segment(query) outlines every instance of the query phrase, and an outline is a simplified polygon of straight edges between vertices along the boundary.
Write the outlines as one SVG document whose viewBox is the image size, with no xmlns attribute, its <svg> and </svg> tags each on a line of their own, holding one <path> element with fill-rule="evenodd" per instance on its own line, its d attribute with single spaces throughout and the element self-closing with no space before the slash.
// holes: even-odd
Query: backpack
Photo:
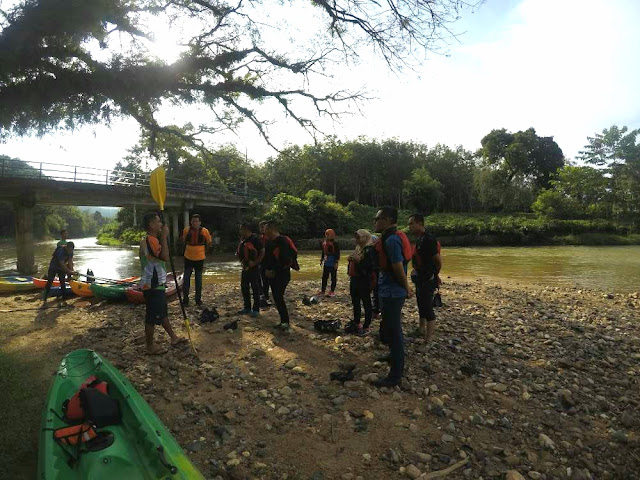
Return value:
<svg viewBox="0 0 640 480">
<path fill-rule="evenodd" d="M 75 423 L 85 421 L 89 421 L 97 427 L 102 427 L 121 423 L 121 413 L 118 401 L 107 394 L 108 384 L 93 375 L 85 380 L 78 391 L 68 400 L 63 403 L 62 408 L 64 414 L 65 420 L 71 423 Z"/>
</svg>

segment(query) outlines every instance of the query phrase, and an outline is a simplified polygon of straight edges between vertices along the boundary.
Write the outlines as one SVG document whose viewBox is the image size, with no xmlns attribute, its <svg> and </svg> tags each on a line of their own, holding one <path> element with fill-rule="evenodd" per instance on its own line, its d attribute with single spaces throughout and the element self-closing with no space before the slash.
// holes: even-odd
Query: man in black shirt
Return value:
<svg viewBox="0 0 640 480">
<path fill-rule="evenodd" d="M 272 291 L 273 299 L 280 317 L 280 324 L 275 327 L 284 331 L 288 331 L 290 327 L 288 310 L 284 300 L 284 296 L 286 288 L 291 278 L 290 268 L 294 260 L 294 253 L 290 245 L 288 238 L 280 234 L 278 223 L 272 220 L 267 222 L 265 229 L 265 233 L 267 240 L 265 252 L 264 265 L 265 273 Z"/>
<path fill-rule="evenodd" d="M 261 290 L 259 280 L 259 269 L 265 253 L 263 245 L 258 236 L 253 233 L 253 229 L 249 223 L 243 223 L 240 227 L 240 236 L 241 240 L 238 246 L 237 255 L 242 265 L 241 283 L 241 287 L 244 303 L 244 308 L 238 313 L 243 314 L 247 314 L 254 318 L 258 317 Z M 253 309 L 251 303 L 250 288 L 253 294 Z"/>
<path fill-rule="evenodd" d="M 415 285 L 416 297 L 419 313 L 420 330 L 428 343 L 432 339 L 435 329 L 435 313 L 433 309 L 433 303 L 434 293 L 440 282 L 439 277 L 441 266 L 440 248 L 437 239 L 426 231 L 424 225 L 424 216 L 420 214 L 413 214 L 409 219 L 409 231 L 417 238 L 413 251 L 411 279 Z"/>
</svg>

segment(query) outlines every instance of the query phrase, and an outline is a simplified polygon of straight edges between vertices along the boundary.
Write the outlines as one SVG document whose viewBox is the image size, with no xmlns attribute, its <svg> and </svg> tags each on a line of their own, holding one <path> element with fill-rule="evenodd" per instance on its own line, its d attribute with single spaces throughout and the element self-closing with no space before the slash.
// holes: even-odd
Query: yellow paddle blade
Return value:
<svg viewBox="0 0 640 480">
<path fill-rule="evenodd" d="M 158 167 L 150 174 L 150 188 L 152 197 L 159 206 L 160 210 L 164 210 L 164 205 L 166 197 L 166 185 L 165 172 L 163 167 Z"/>
</svg>

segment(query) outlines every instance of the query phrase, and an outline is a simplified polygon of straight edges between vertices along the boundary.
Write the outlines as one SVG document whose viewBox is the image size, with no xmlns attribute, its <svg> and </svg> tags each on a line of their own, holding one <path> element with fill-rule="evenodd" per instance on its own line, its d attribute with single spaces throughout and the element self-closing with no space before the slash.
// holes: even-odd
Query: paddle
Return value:
<svg viewBox="0 0 640 480">
<path fill-rule="evenodd" d="M 150 186 L 151 194 L 154 200 L 158 205 L 160 209 L 160 217 L 164 225 L 163 213 L 166 196 L 166 182 L 164 169 L 160 166 L 153 171 L 150 176 Z M 171 270 L 176 281 L 176 288 L 185 326 L 187 331 L 189 341 L 194 352 L 197 356 L 197 352 L 191 338 L 190 325 L 186 313 L 182 299 L 181 289 L 177 281 L 173 259 L 171 252 L 171 248 L 169 248 L 169 255 Z"/>
<path fill-rule="evenodd" d="M 111 283 L 121 285 L 132 285 L 138 283 L 138 281 L 137 280 L 131 281 L 126 281 L 113 279 L 102 277 L 98 277 L 94 275 L 88 275 L 80 273 L 78 273 L 78 276 L 80 276 L 88 278 L 92 278 L 99 281 L 107 283 Z"/>
</svg>

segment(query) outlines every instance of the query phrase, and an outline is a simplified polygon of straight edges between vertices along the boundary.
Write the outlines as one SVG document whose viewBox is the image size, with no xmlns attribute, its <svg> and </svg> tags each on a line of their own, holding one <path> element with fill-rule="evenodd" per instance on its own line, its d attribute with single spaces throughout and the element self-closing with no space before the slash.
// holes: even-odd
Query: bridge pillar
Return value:
<svg viewBox="0 0 640 480">
<path fill-rule="evenodd" d="M 14 205 L 16 224 L 16 240 L 17 262 L 17 269 L 21 274 L 26 275 L 32 274 L 36 272 L 34 261 L 34 248 L 33 225 L 33 205 L 18 201 Z"/>
<path fill-rule="evenodd" d="M 189 227 L 190 225 L 189 209 L 185 206 L 183 214 L 184 222 L 184 228 Z"/>
<path fill-rule="evenodd" d="M 171 217 L 171 225 L 173 238 L 174 252 L 178 254 L 179 248 L 178 244 L 179 236 L 179 216 L 177 212 L 172 212 Z"/>
</svg>

